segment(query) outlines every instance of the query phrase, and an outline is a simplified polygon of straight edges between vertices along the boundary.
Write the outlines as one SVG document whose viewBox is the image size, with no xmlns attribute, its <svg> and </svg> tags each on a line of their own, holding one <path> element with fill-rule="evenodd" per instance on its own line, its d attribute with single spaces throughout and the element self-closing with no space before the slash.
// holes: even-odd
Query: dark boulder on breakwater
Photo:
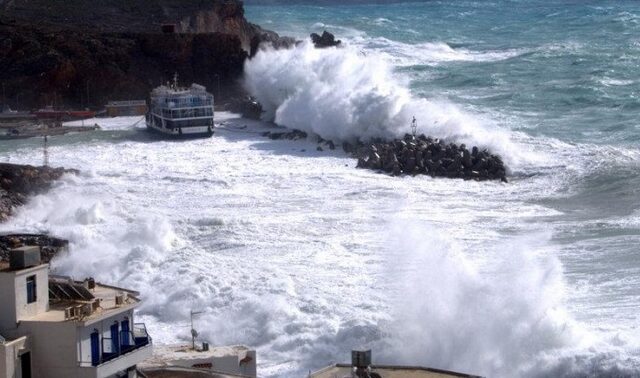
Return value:
<svg viewBox="0 0 640 378">
<path fill-rule="evenodd" d="M 20 165 L 5 163 L 0 163 L 0 221 L 3 221 L 13 214 L 13 210 L 17 207 L 25 204 L 29 196 L 41 193 L 49 189 L 53 183 L 67 173 L 78 173 L 78 171 L 69 169 L 59 168 L 53 168 L 45 166 L 41 167 L 36 167 L 28 165 Z"/>
<path fill-rule="evenodd" d="M 261 116 L 264 111 L 262 106 L 254 97 L 248 96 L 243 97 L 231 99 L 225 106 L 225 110 L 236 113 L 241 114 L 245 118 L 256 120 L 259 120 Z"/>
<path fill-rule="evenodd" d="M 273 140 L 285 139 L 290 140 L 296 140 L 305 139 L 309 136 L 306 132 L 294 129 L 289 131 L 281 132 L 266 132 L 261 135 Z"/>
<path fill-rule="evenodd" d="M 332 47 L 341 45 L 341 40 L 336 40 L 333 34 L 326 31 L 325 30 L 321 36 L 316 33 L 312 33 L 310 36 L 313 43 L 316 48 L 321 48 Z"/>
<path fill-rule="evenodd" d="M 347 143 L 343 144 L 344 150 L 358 159 L 357 167 L 375 170 L 388 173 L 392 175 L 410 175 L 425 174 L 434 177 L 460 178 L 470 180 L 500 180 L 507 183 L 506 168 L 500 156 L 491 153 L 485 149 L 480 149 L 474 146 L 469 150 L 465 144 L 446 143 L 436 138 L 427 137 L 423 134 L 418 136 L 407 134 L 403 138 L 391 141 L 375 140 L 367 144 L 361 143 L 354 145 Z"/>
</svg>

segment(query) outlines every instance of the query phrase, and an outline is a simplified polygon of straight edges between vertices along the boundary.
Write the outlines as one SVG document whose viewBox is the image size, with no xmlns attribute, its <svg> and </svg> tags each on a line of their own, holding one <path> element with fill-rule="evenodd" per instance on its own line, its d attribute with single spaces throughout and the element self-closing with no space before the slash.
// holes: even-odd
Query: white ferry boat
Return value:
<svg viewBox="0 0 640 378">
<path fill-rule="evenodd" d="M 193 137 L 210 137 L 214 131 L 214 100 L 213 95 L 207 92 L 205 87 L 194 83 L 188 88 L 179 88 L 176 75 L 172 84 L 155 88 L 151 93 L 151 102 L 149 111 L 146 117 L 146 124 L 148 129 L 167 136 L 188 138 Z"/>
</svg>

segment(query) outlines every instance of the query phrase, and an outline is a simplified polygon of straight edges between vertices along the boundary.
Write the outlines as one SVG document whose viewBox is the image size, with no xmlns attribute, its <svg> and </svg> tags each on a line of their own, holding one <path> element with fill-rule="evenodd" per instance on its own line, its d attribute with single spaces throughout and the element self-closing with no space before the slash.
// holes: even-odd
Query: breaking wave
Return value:
<svg viewBox="0 0 640 378">
<path fill-rule="evenodd" d="M 394 256 L 389 273 L 399 285 L 398 291 L 403 293 L 395 303 L 392 323 L 389 328 L 390 340 L 383 357 L 390 362 L 399 360 L 408 365 L 416 363 L 477 373 L 491 377 L 582 377 L 587 371 L 603 377 L 634 377 L 637 366 L 621 364 L 632 342 L 620 336 L 595 335 L 589 332 L 571 317 L 565 307 L 565 285 L 562 265 L 548 245 L 552 235 L 544 233 L 515 238 L 498 244 L 495 250 L 488 253 L 497 255 L 489 277 L 481 273 L 470 260 L 468 251 L 464 252 L 441 231 L 429 225 L 403 225 L 396 224 L 394 250 L 403 252 Z M 429 238 L 428 248 L 422 241 Z"/>
<path fill-rule="evenodd" d="M 476 115 L 470 114 L 444 99 L 431 99 L 415 98 L 410 92 L 407 81 L 393 73 L 392 67 L 382 55 L 364 54 L 352 46 L 341 48 L 315 49 L 308 41 L 294 48 L 278 50 L 268 49 L 260 52 L 245 65 L 245 86 L 265 107 L 264 119 L 288 127 L 314 133 L 326 139 L 339 140 L 365 140 L 378 137 L 391 138 L 400 136 L 410 131 L 411 120 L 415 116 L 418 121 L 418 132 L 444 139 L 488 148 L 502 155 L 508 165 L 527 159 L 522 149 L 516 146 L 509 133 Z"/>
</svg>

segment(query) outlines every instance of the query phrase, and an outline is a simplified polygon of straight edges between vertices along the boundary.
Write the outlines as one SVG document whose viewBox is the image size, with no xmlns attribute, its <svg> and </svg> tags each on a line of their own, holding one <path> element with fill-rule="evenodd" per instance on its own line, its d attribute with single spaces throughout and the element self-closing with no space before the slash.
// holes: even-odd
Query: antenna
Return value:
<svg viewBox="0 0 640 378">
<path fill-rule="evenodd" d="M 414 115 L 413 117 L 411 127 L 413 137 L 415 138 L 417 130 L 417 121 Z"/>
<path fill-rule="evenodd" d="M 192 341 L 192 349 L 195 350 L 195 339 L 198 335 L 198 333 L 194 328 L 193 323 L 193 319 L 194 315 L 196 315 L 204 313 L 204 311 L 201 311 L 195 312 L 192 310 L 191 309 L 190 314 L 191 329 Z"/>
<path fill-rule="evenodd" d="M 177 90 L 178 88 L 178 75 L 176 71 L 174 74 L 174 89 Z"/>
</svg>

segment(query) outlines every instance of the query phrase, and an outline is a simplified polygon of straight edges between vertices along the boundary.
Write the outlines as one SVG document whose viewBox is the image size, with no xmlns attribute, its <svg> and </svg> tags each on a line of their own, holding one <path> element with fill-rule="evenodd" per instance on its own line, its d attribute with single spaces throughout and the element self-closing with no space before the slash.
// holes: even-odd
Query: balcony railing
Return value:
<svg viewBox="0 0 640 378">
<path fill-rule="evenodd" d="M 136 350 L 144 347 L 152 343 L 152 340 L 148 333 L 144 323 L 135 323 L 132 331 L 119 331 L 119 338 L 114 343 L 114 339 L 109 337 L 102 337 L 101 340 L 100 350 L 98 352 L 98 357 L 92 358 L 92 362 L 82 361 L 80 362 L 80 366 L 98 366 L 104 363 L 111 361 Z"/>
</svg>

